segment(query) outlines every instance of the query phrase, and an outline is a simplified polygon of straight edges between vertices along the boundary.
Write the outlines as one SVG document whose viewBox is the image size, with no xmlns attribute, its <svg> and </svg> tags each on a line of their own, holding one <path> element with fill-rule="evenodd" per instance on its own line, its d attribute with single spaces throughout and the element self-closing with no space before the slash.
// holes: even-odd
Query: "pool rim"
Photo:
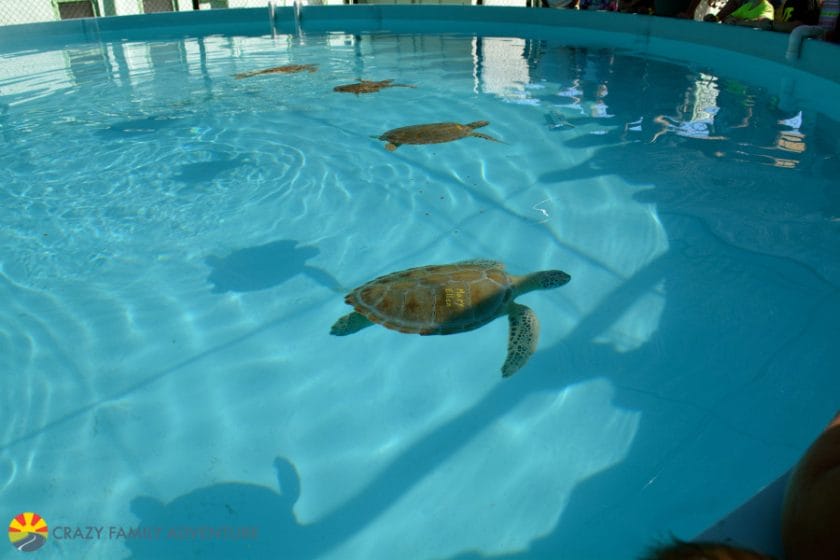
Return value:
<svg viewBox="0 0 840 560">
<path fill-rule="evenodd" d="M 612 46 L 669 58 L 674 45 L 684 45 L 680 53 L 691 61 L 691 51 L 713 49 L 749 57 L 744 69 L 749 70 L 751 58 L 780 65 L 779 71 L 803 72 L 840 85 L 840 64 L 830 62 L 840 60 L 840 47 L 820 40 L 805 39 L 799 60 L 789 61 L 785 58 L 789 35 L 784 33 L 664 17 L 607 12 L 509 7 L 441 5 L 368 5 L 302 6 L 298 23 L 293 7 L 257 8 L 235 8 L 77 19 L 52 22 L 0 26 L 0 53 L 11 53 L 43 47 L 108 40 L 170 39 L 221 34 L 253 36 L 302 32 L 382 32 L 434 34 L 452 33 L 562 40 L 566 36 L 590 37 L 607 47 Z"/>
</svg>

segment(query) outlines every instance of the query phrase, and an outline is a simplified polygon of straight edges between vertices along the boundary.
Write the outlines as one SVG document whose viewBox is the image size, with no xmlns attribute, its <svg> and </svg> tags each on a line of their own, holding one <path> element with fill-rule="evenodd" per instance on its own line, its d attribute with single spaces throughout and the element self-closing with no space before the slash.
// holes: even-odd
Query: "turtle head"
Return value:
<svg viewBox="0 0 840 560">
<path fill-rule="evenodd" d="M 572 277 L 568 274 L 559 270 L 549 270 L 535 273 L 533 276 L 538 285 L 537 289 L 552 289 L 563 285 L 569 282 Z"/>
<path fill-rule="evenodd" d="M 481 120 L 483 121 L 478 121 L 472 122 L 466 125 L 469 128 L 473 129 L 482 127 L 486 126 L 490 124 L 489 121 L 485 121 Z"/>
<path fill-rule="evenodd" d="M 536 290 L 552 289 L 563 285 L 569 282 L 571 278 L 569 274 L 559 270 L 549 270 L 538 272 L 515 278 L 514 282 L 518 294 L 525 293 Z"/>
</svg>

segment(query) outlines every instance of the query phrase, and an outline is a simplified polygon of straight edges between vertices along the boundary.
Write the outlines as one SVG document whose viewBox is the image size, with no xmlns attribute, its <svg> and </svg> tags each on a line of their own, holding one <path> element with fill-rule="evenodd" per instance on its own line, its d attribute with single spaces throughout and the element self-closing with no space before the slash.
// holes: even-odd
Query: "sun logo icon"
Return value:
<svg viewBox="0 0 840 560">
<path fill-rule="evenodd" d="M 42 547 L 46 542 L 48 535 L 48 527 L 46 521 L 36 513 L 28 512 L 24 512 L 13 518 L 9 526 L 9 538 L 13 546 L 21 551 L 28 552 L 36 550 Z"/>
</svg>

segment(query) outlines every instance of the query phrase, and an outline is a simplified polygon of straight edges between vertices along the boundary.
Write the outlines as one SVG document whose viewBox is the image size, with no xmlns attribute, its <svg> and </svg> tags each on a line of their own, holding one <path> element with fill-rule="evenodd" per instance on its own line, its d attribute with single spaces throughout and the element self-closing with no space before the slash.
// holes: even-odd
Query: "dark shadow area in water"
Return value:
<svg viewBox="0 0 840 560">
<path fill-rule="evenodd" d="M 237 482 L 222 483 L 197 489 L 166 504 L 150 497 L 140 496 L 131 501 L 130 509 L 140 520 L 137 531 L 141 538 L 126 539 L 125 544 L 131 552 L 130 558 L 138 560 L 154 558 L 169 559 L 198 558 L 211 559 L 312 558 L 322 543 L 313 530 L 299 524 L 292 510 L 300 494 L 300 481 L 295 467 L 285 458 L 277 458 L 274 463 L 279 488 L 270 488 L 253 484 Z"/>
<path fill-rule="evenodd" d="M 530 386 L 527 392 L 553 391 L 595 378 L 607 378 L 616 388 L 613 407 L 641 412 L 638 429 L 626 456 L 619 462 L 577 483 L 552 530 L 536 539 L 523 551 L 493 554 L 470 551 L 454 555 L 449 560 L 554 560 L 558 558 L 636 558 L 645 546 L 667 537 L 674 527 L 665 525 L 649 535 L 633 531 L 634 524 L 644 527 L 644 511 L 629 511 L 623 503 L 641 503 L 640 494 L 657 501 L 657 480 L 672 458 L 685 460 L 684 450 L 704 436 L 703 431 L 689 434 L 688 439 L 662 438 L 669 431 L 661 423 L 668 408 L 673 409 L 666 420 L 678 424 L 693 416 L 695 425 L 727 423 L 735 434 L 771 437 L 754 429 L 763 421 L 750 418 L 744 427 L 738 404 L 747 392 L 773 380 L 778 383 L 778 394 L 795 393 L 803 378 L 784 372 L 798 371 L 799 361 L 794 350 L 803 351 L 802 333 L 822 333 L 813 346 L 818 347 L 818 369 L 809 371 L 809 384 L 829 382 L 840 363 L 840 356 L 824 343 L 840 335 L 840 329 L 830 319 L 840 308 L 836 298 L 827 310 L 820 310 L 833 288 L 807 268 L 783 259 L 728 247 L 722 248 L 729 263 L 747 262 L 753 271 L 783 269 L 787 281 L 803 285 L 803 296 L 784 301 L 770 300 L 761 275 L 748 280 L 748 286 L 727 290 L 725 286 L 742 284 L 744 271 L 735 266 L 724 270 L 707 270 L 693 252 L 696 248 L 719 243 L 698 220 L 672 215 L 662 219 L 666 227 L 692 230 L 688 243 L 678 243 L 670 251 L 648 264 L 603 301 L 562 344 L 538 351 L 529 366 L 540 372 L 560 370 L 560 378 L 517 378 Z M 643 346 L 627 354 L 614 351 L 609 345 L 593 343 L 638 297 L 664 281 L 668 300 L 656 333 Z M 606 542 L 623 542 L 627 554 L 604 556 L 597 534 Z M 721 309 L 732 310 L 731 314 L 752 313 L 746 324 L 735 324 Z M 769 433 L 786 419 L 766 418 Z M 720 461 L 710 454 L 704 470 Z M 718 283 L 722 286 L 717 292 L 702 289 Z M 777 328 L 761 328 L 772 321 L 777 321 Z M 755 480 L 754 491 L 761 487 L 761 478 Z M 833 405 L 823 402 L 819 405 L 829 410 Z M 709 489 L 714 492 L 715 482 L 710 478 Z M 661 383 L 672 374 L 673 383 Z M 728 453 L 740 455 L 736 447 Z M 652 410 L 652 403 L 664 409 Z M 694 283 L 705 276 L 707 281 Z"/>
<path fill-rule="evenodd" d="M 634 558 L 647 546 L 667 537 L 675 527 L 664 525 L 651 535 L 633 531 L 633 525 L 645 526 L 623 504 L 646 494 L 656 501 L 657 481 L 671 455 L 676 457 L 706 435 L 704 431 L 690 434 L 687 440 L 663 442 L 662 416 L 670 402 L 679 412 L 665 421 L 679 421 L 684 414 L 699 416 L 702 424 L 725 424 L 735 434 L 767 441 L 789 421 L 790 410 L 759 418 L 739 407 L 752 392 L 774 388 L 778 394 L 819 393 L 821 386 L 831 386 L 840 358 L 830 341 L 840 335 L 840 328 L 833 319 L 840 310 L 835 287 L 812 262 L 790 258 L 771 243 L 763 253 L 762 240 L 769 232 L 752 232 L 756 238 L 739 239 L 744 220 L 752 217 L 757 227 L 776 228 L 776 235 L 796 235 L 786 229 L 803 216 L 831 216 L 838 206 L 825 185 L 837 169 L 838 155 L 812 146 L 823 137 L 835 146 L 836 124 L 806 114 L 802 130 L 809 148 L 803 152 L 786 150 L 779 140 L 786 131 L 778 121 L 789 116 L 770 103 L 758 108 L 754 98 L 721 80 L 720 109 L 709 135 L 726 134 L 724 141 L 684 136 L 676 127 L 664 136 L 656 115 L 687 114 L 693 91 L 669 109 L 640 107 L 637 100 L 669 98 L 641 67 L 637 69 L 647 90 L 628 96 L 613 90 L 608 98 L 622 125 L 637 120 L 639 136 L 632 137 L 626 127 L 565 142 L 564 146 L 596 149 L 591 158 L 572 167 L 544 173 L 539 180 L 562 189 L 578 180 L 618 175 L 628 182 L 651 187 L 633 194 L 636 201 L 653 204 L 669 240 L 668 251 L 649 263 L 607 297 L 559 346 L 540 349 L 528 365 L 538 371 L 561 370 L 563 378 L 539 387 L 535 381 L 518 377 L 510 382 L 532 383 L 531 391 L 554 390 L 594 378 L 607 378 L 617 388 L 614 407 L 641 412 L 640 424 L 626 458 L 577 484 L 553 529 L 519 552 L 493 554 L 471 551 L 452 556 L 449 560 L 603 558 L 592 535 L 600 535 L 604 542 L 627 542 L 624 558 Z M 665 305 L 657 330 L 640 348 L 623 354 L 595 341 L 638 297 L 663 285 Z M 815 415 L 829 415 L 837 404 L 822 398 Z M 562 132 L 557 115 L 546 115 L 546 124 Z M 753 491 L 761 487 L 764 472 L 755 474 Z M 778 195 L 786 187 L 796 206 Z M 815 181 L 817 187 L 806 193 L 801 184 Z M 800 222 L 803 235 L 811 230 L 808 219 Z M 761 463 L 761 458 L 745 458 L 744 466 Z M 650 404 L 662 401 L 665 410 L 654 410 Z M 701 471 L 718 461 L 712 454 Z M 587 117 L 574 118 L 574 124 L 586 124 Z M 634 68 L 630 65 L 616 65 L 615 70 Z M 779 223 L 764 217 L 776 215 Z"/>
<path fill-rule="evenodd" d="M 2 138 L 4 142 L 11 143 L 13 136 L 11 133 L 12 128 L 11 121 L 9 117 L 9 105 L 1 101 L 0 102 L 0 138 Z M 0 96 L 4 93 L 0 90 Z"/>
<path fill-rule="evenodd" d="M 178 167 L 178 171 L 173 177 L 174 180 L 194 186 L 209 183 L 225 173 L 241 167 L 247 164 L 250 160 L 246 155 L 240 154 L 234 157 L 226 154 L 211 160 L 191 163 L 183 164 Z"/>
<path fill-rule="evenodd" d="M 98 134 L 107 138 L 122 138 L 135 136 L 152 135 L 163 130 L 169 129 L 183 123 L 185 116 L 174 114 L 160 114 L 123 120 L 112 123 L 97 131 Z"/>
<path fill-rule="evenodd" d="M 204 261 L 212 268 L 207 281 L 212 284 L 214 293 L 255 291 L 275 287 L 301 273 L 330 290 L 340 292 L 344 291 L 338 281 L 329 273 L 321 269 L 305 264 L 320 253 L 316 247 L 301 246 L 295 240 L 279 240 L 262 245 L 237 250 L 224 257 L 210 256 Z"/>
</svg>

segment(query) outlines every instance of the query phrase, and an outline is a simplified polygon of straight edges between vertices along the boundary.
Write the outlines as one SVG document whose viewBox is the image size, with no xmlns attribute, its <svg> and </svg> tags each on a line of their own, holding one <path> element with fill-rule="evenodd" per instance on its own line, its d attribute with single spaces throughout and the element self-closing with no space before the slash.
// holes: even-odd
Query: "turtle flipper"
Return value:
<svg viewBox="0 0 840 560">
<path fill-rule="evenodd" d="M 331 328 L 330 334 L 338 336 L 343 336 L 352 334 L 374 324 L 363 315 L 354 311 L 338 319 Z"/>
<path fill-rule="evenodd" d="M 528 307 L 517 303 L 511 303 L 509 310 L 509 338 L 507 359 L 502 367 L 502 377 L 508 377 L 512 375 L 522 367 L 536 350 L 539 334 L 539 322 L 534 311 Z"/>
<path fill-rule="evenodd" d="M 477 132 L 473 132 L 469 135 L 471 136 L 480 138 L 499 143 L 503 143 L 503 142 L 491 136 L 481 133 Z"/>
</svg>

